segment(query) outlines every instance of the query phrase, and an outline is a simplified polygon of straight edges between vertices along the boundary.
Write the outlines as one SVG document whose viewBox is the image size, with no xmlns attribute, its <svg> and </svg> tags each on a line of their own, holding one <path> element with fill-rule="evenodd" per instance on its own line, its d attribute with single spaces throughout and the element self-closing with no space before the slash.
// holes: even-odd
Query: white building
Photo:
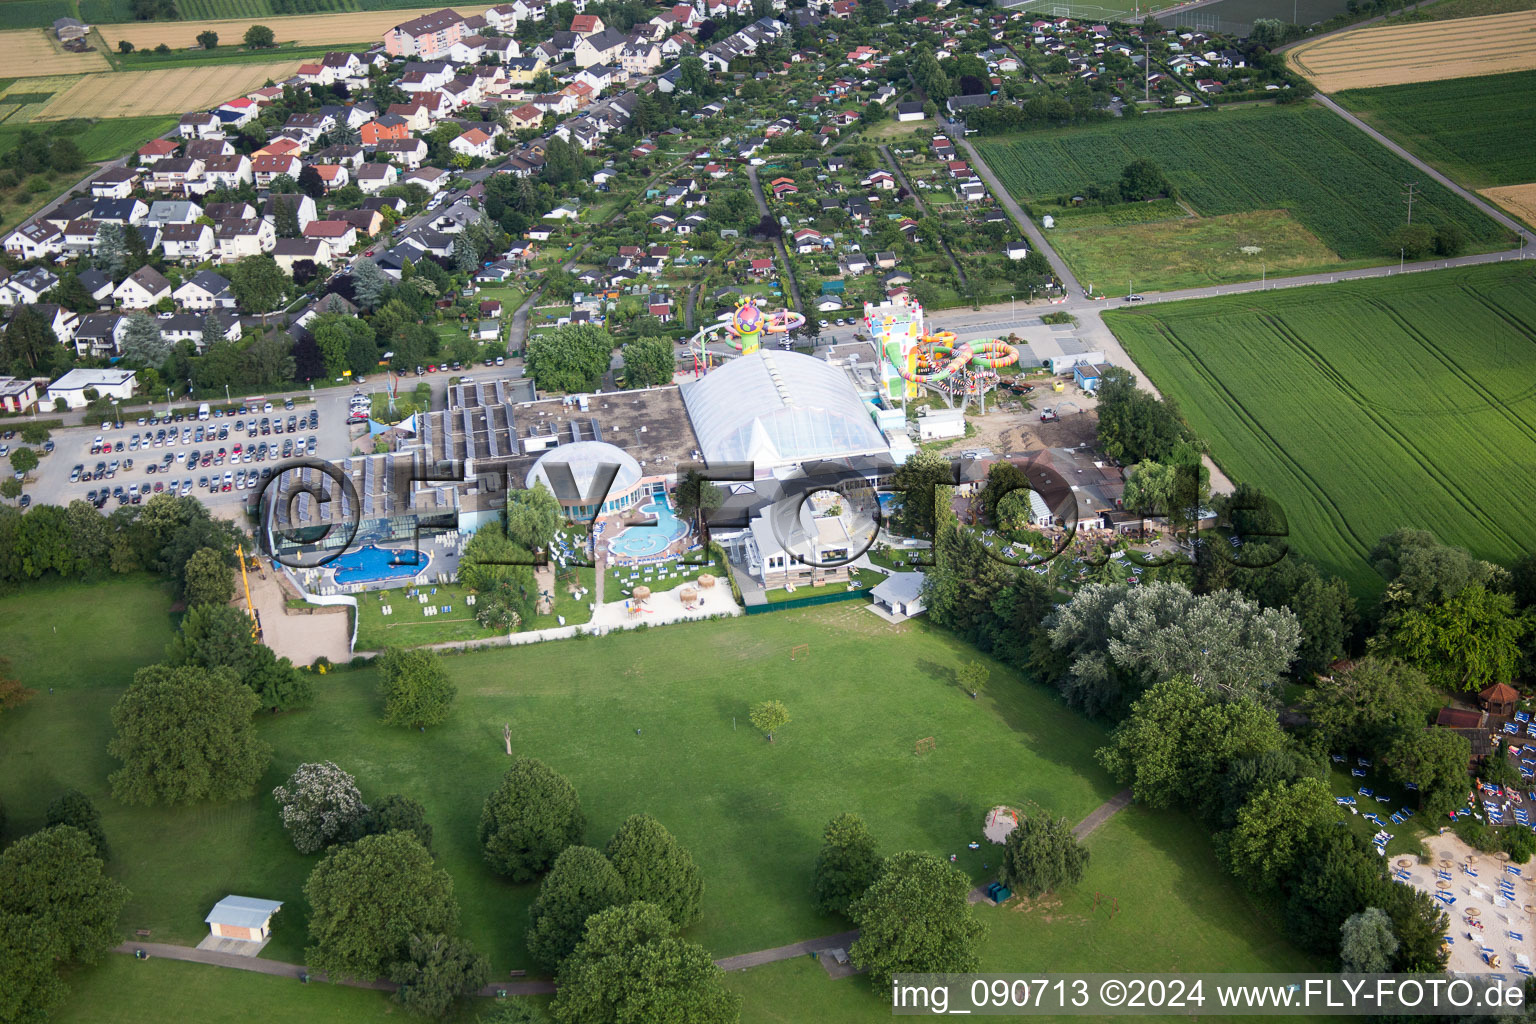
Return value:
<svg viewBox="0 0 1536 1024">
<path fill-rule="evenodd" d="M 99 397 L 126 399 L 132 397 L 136 384 L 136 372 L 131 370 L 97 369 L 74 369 L 52 383 L 44 396 L 44 403 L 52 408 L 58 400 L 63 400 L 70 409 L 84 408 L 92 400 L 86 397 L 86 391 L 92 391 Z"/>
</svg>

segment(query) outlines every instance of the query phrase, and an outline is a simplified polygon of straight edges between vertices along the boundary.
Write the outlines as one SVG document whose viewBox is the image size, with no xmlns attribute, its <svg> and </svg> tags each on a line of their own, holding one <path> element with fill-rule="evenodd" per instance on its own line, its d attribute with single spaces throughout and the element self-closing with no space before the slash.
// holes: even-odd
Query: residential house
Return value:
<svg viewBox="0 0 1536 1024">
<path fill-rule="evenodd" d="M 495 155 L 494 139 L 479 128 L 471 128 L 449 142 L 449 149 L 471 158 L 490 159 Z"/>
<path fill-rule="evenodd" d="M 112 278 L 100 270 L 92 268 L 77 272 L 77 280 L 90 298 L 99 304 L 110 303 L 113 287 Z"/>
<path fill-rule="evenodd" d="M 896 107 L 896 121 L 901 122 L 909 122 L 922 120 L 925 116 L 922 102 L 910 102 L 898 103 Z"/>
<path fill-rule="evenodd" d="M 59 280 L 56 275 L 42 267 L 34 267 L 19 271 L 0 282 L 0 306 L 12 306 L 36 303 L 57 285 Z"/>
<path fill-rule="evenodd" d="M 151 267 L 145 266 L 127 277 L 114 291 L 114 298 L 119 306 L 125 309 L 146 309 L 154 306 L 164 299 L 170 298 L 171 292 L 170 282 L 162 275 Z"/>
<path fill-rule="evenodd" d="M 386 163 L 365 163 L 356 169 L 355 180 L 362 192 L 371 195 L 398 183 L 399 174 L 394 165 Z"/>
<path fill-rule="evenodd" d="M 417 185 L 427 190 L 431 194 L 435 194 L 447 186 L 450 176 L 446 170 L 430 167 L 422 167 L 405 175 L 401 180 L 401 184 L 412 185 Z"/>
<path fill-rule="evenodd" d="M 124 199 L 131 195 L 139 176 L 137 169 L 121 166 L 107 168 L 91 181 L 91 195 L 95 198 Z"/>
<path fill-rule="evenodd" d="M 131 224 L 135 225 L 143 223 L 148 213 L 148 205 L 136 197 L 122 200 L 96 200 L 91 203 L 89 215 L 92 219 L 117 223 L 127 225 Z"/>
<path fill-rule="evenodd" d="M 276 241 L 276 234 L 273 222 L 262 218 L 250 217 L 221 220 L 216 221 L 214 230 L 219 262 L 231 262 L 247 256 L 272 252 Z"/>
<path fill-rule="evenodd" d="M 251 166 L 254 183 L 258 188 L 269 188 L 274 178 L 286 175 L 296 180 L 302 168 L 302 163 L 295 156 L 266 154 L 258 156 L 251 162 Z"/>
<path fill-rule="evenodd" d="M 161 246 L 166 259 L 192 263 L 201 262 L 211 258 L 216 249 L 213 228 L 204 223 L 166 224 L 161 232 Z"/>
<path fill-rule="evenodd" d="M 209 271 L 200 271 L 187 280 L 171 294 L 179 309 L 194 311 L 207 311 L 219 308 L 232 309 L 237 306 L 230 281 L 220 275 Z"/>
<path fill-rule="evenodd" d="M 389 30 L 384 37 L 385 52 L 391 56 L 415 56 L 430 57 L 446 54 L 464 33 L 465 19 L 452 9 L 444 9 L 408 21 Z"/>
<path fill-rule="evenodd" d="M 508 123 L 513 130 L 519 130 L 537 128 L 542 123 L 543 113 L 539 108 L 529 104 L 524 104 L 510 112 L 507 116 Z"/>
<path fill-rule="evenodd" d="M 178 124 L 177 133 L 182 139 L 195 138 L 205 139 L 223 135 L 223 123 L 219 117 L 210 111 L 183 114 Z"/>
<path fill-rule="evenodd" d="M 377 210 L 358 209 L 357 210 L 335 211 L 329 214 L 329 219 L 343 221 L 349 224 L 355 229 L 358 236 L 365 238 L 372 238 L 382 230 L 384 225 L 384 218 Z"/>
<path fill-rule="evenodd" d="M 81 356 L 101 359 L 118 357 L 121 353 L 121 342 L 130 317 L 120 312 L 101 312 L 84 315 L 74 333 L 74 344 L 77 354 Z"/>
<path fill-rule="evenodd" d="M 205 162 L 203 168 L 203 181 L 212 189 L 238 189 L 243 185 L 255 183 L 251 160 L 245 155 L 214 157 Z"/>
<path fill-rule="evenodd" d="M 313 220 L 303 228 L 303 237 L 307 239 L 319 239 L 325 241 L 331 253 L 340 255 L 350 250 L 357 241 L 357 231 L 349 222 L 338 220 Z"/>
<path fill-rule="evenodd" d="M 141 166 L 151 166 L 160 160 L 169 158 L 175 155 L 179 148 L 177 142 L 167 139 L 154 139 L 140 148 L 137 152 Z"/>
<path fill-rule="evenodd" d="M 313 199 L 304 193 L 269 195 L 263 209 L 263 217 L 272 222 L 276 227 L 276 220 L 279 204 L 296 211 L 299 231 L 303 231 L 304 227 L 318 217 L 317 208 Z"/>
<path fill-rule="evenodd" d="M 376 152 L 382 158 L 391 160 L 408 170 L 413 170 L 421 166 L 427 155 L 427 145 L 422 139 L 413 138 L 400 140 L 383 140 L 378 144 Z"/>
<path fill-rule="evenodd" d="M 314 164 L 311 165 L 319 176 L 327 192 L 346 186 L 351 180 L 346 166 L 341 164 Z"/>
<path fill-rule="evenodd" d="M 307 261 L 318 267 L 328 263 L 332 257 L 330 248 L 324 239 L 308 237 L 292 239 L 287 238 L 277 239 L 272 252 L 273 259 L 285 273 L 292 275 L 296 264 Z"/>
<path fill-rule="evenodd" d="M 63 233 L 61 228 L 47 221 L 33 221 L 22 225 L 5 236 L 3 244 L 6 252 L 10 255 L 24 261 L 40 259 L 57 254 L 63 250 Z"/>
</svg>

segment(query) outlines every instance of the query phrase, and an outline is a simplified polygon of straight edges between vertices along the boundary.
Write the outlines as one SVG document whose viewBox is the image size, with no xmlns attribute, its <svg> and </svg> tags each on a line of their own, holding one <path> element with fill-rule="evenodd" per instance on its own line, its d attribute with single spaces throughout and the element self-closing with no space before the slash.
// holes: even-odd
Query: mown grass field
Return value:
<svg viewBox="0 0 1536 1024">
<path fill-rule="evenodd" d="M 448 661 L 460 695 L 451 721 L 425 734 L 381 725 L 372 670 L 342 671 L 319 678 L 314 709 L 257 721 L 276 758 L 256 797 L 231 804 L 180 809 L 123 807 L 107 793 L 109 713 L 135 667 L 156 658 L 173 630 L 168 596 L 156 581 L 137 577 L 96 587 L 48 586 L 0 598 L 16 671 L 40 696 L 0 722 L 0 790 L 12 838 L 39 826 L 46 803 L 63 787 L 78 786 L 98 802 L 113 851 L 110 870 L 134 892 L 121 927 L 153 929 L 153 940 L 190 944 L 202 937 L 207 906 L 232 891 L 288 901 L 264 957 L 301 961 L 306 929 L 302 885 L 317 858 L 298 856 L 280 829 L 270 792 L 300 761 L 331 759 L 356 775 L 368 799 L 402 791 L 426 805 L 439 861 L 455 879 L 465 935 L 492 958 L 496 977 L 528 964 L 521 937 L 534 887 L 508 885 L 484 869 L 474 834 L 481 802 L 507 765 L 500 731 L 509 723 L 516 751 L 543 758 L 576 784 L 589 820 L 588 841 L 600 845 L 630 812 L 653 812 L 690 848 L 706 879 L 705 917 L 688 933 L 719 957 L 843 930 L 845 922 L 813 913 L 807 893 L 821 826 L 843 809 L 862 813 L 887 852 L 908 848 L 957 854 L 960 867 L 983 880 L 991 850 L 967 851 L 987 808 L 999 802 L 1079 820 L 1117 789 L 1090 756 L 1105 734 L 1064 707 L 1053 695 L 997 665 L 982 701 L 967 699 L 952 681 L 953 666 L 976 655 L 948 635 L 916 623 L 893 629 L 855 604 L 460 656 Z M 993 910 L 984 966 L 995 971 L 1094 964 L 1129 969 L 1293 970 L 1315 965 L 1278 937 L 1268 908 L 1252 905 L 1220 869 L 1203 835 L 1183 819 L 1131 809 L 1094 834 L 1094 861 L 1082 886 L 1032 913 Z M 107 965 L 73 974 L 74 995 L 61 1020 L 123 1022 L 238 1018 L 227 1007 L 264 1008 L 263 1019 L 373 1021 L 391 1009 L 383 997 L 205 968 L 114 958 Z M 791 992 L 740 974 L 752 990 L 746 1020 L 768 1020 L 789 1002 L 819 1009 L 799 1020 L 861 1019 L 889 1013 L 861 986 L 840 987 L 796 969 Z M 770 745 L 745 722 L 749 702 L 784 699 L 794 719 Z M 1118 897 L 1121 914 L 1092 910 L 1095 890 Z M 935 751 L 919 758 L 913 744 L 931 735 Z M 810 654 L 789 662 L 788 648 L 809 642 Z"/>
<path fill-rule="evenodd" d="M 1536 499 L 1536 479 L 1529 473 L 1536 447 L 1536 263 L 1516 262 L 1186 302 L 1106 315 L 1106 322 L 1161 391 L 1178 399 L 1184 414 L 1230 477 L 1258 485 L 1278 500 L 1289 520 L 1291 546 L 1347 579 L 1361 595 L 1380 591 L 1381 581 L 1364 559 L 1380 536 L 1403 526 L 1432 530 L 1443 542 L 1465 546 L 1479 557 L 1508 563 L 1531 547 L 1526 510 Z"/>
<path fill-rule="evenodd" d="M 1333 96 L 1337 101 L 1452 178 L 1471 188 L 1525 184 L 1536 181 L 1536 132 L 1515 130 L 1514 126 L 1536 123 L 1536 70 L 1508 74 L 1343 91 Z"/>
<path fill-rule="evenodd" d="M 1482 16 L 1536 9 L 1536 0 L 1440 0 L 1438 2 L 1421 7 L 1406 15 L 1387 18 L 1388 23 L 1402 23 L 1420 21 L 1433 21 Z"/>
<path fill-rule="evenodd" d="M 3 0 L 0 4 L 0 20 L 7 29 L 48 28 L 59 17 L 73 16 L 70 4 L 65 0 Z"/>
<path fill-rule="evenodd" d="M 1125 165 L 1138 158 L 1153 159 L 1196 212 L 1209 217 L 1282 208 L 1343 260 L 1386 261 L 1389 234 L 1404 222 L 1400 194 L 1403 182 L 1420 178 L 1411 167 L 1333 114 L 1316 106 L 1286 107 L 1257 106 L 1206 113 L 1151 116 L 1120 124 L 1032 134 L 982 142 L 979 151 L 1014 196 L 1024 202 L 1053 202 L 1097 184 L 1107 187 L 1117 181 Z M 1422 198 L 1415 203 L 1415 221 L 1458 224 L 1465 230 L 1472 251 L 1495 249 L 1508 243 L 1503 229 L 1442 187 L 1421 180 Z M 1156 247 L 1140 254 L 1149 271 L 1158 264 Z"/>
</svg>

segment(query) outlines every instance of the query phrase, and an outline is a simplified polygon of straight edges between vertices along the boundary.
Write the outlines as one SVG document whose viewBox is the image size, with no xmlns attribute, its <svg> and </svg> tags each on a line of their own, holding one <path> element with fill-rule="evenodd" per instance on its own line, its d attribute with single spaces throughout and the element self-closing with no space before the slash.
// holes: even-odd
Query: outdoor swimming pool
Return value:
<svg viewBox="0 0 1536 1024">
<path fill-rule="evenodd" d="M 426 569 L 430 562 L 430 556 L 416 549 L 389 550 L 373 545 L 348 551 L 329 563 L 336 583 L 344 585 L 411 579 Z"/>
<path fill-rule="evenodd" d="M 659 555 L 672 543 L 687 534 L 687 526 L 674 514 L 668 498 L 664 495 L 658 500 L 639 507 L 640 514 L 654 515 L 657 521 L 654 525 L 629 526 L 609 542 L 609 553 L 619 558 L 632 559 Z"/>
</svg>

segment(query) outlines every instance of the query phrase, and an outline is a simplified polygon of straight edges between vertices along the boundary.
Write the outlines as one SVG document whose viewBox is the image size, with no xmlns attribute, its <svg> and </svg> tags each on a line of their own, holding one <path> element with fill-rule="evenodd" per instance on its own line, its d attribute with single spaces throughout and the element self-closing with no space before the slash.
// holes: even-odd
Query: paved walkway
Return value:
<svg viewBox="0 0 1536 1024">
<path fill-rule="evenodd" d="M 1073 834 L 1077 839 L 1082 839 L 1095 830 L 1111 817 L 1130 804 L 1133 798 L 1131 789 L 1127 788 L 1118 793 L 1096 809 L 1073 829 Z"/>
<path fill-rule="evenodd" d="M 858 938 L 859 932 L 855 930 L 765 950 L 736 955 L 715 961 L 716 965 L 724 971 L 741 970 L 769 963 L 782 961 L 833 948 L 846 948 Z"/>
</svg>

